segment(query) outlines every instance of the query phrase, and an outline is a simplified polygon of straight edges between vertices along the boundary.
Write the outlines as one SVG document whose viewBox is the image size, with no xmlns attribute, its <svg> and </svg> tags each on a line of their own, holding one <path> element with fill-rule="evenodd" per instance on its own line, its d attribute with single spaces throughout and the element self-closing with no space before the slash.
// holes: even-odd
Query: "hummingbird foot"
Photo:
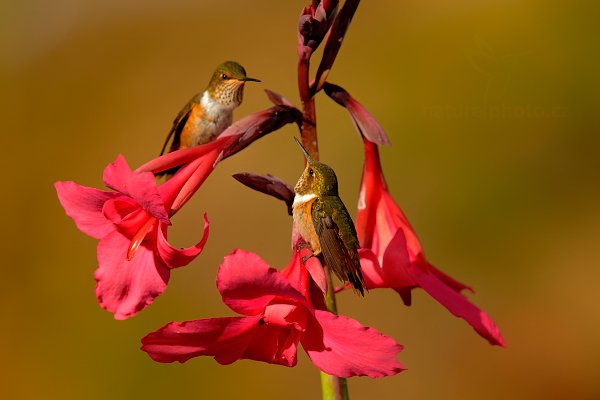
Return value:
<svg viewBox="0 0 600 400">
<path fill-rule="evenodd" d="M 296 245 L 296 251 L 300 252 L 300 251 L 304 249 L 308 249 L 311 250 L 311 254 L 308 254 L 302 257 L 302 263 L 304 264 L 312 257 L 317 256 L 313 253 L 312 252 L 312 248 L 309 243 L 302 241 Z"/>
<path fill-rule="evenodd" d="M 312 248 L 309 243 L 302 241 L 301 241 L 297 243 L 296 247 L 296 251 L 300 251 L 304 249 L 308 249 L 312 250 Z"/>
<path fill-rule="evenodd" d="M 309 254 L 307 255 L 306 255 L 302 257 L 302 261 L 303 265 L 306 264 L 307 261 L 312 257 L 316 257 L 316 255 L 314 254 Z"/>
</svg>

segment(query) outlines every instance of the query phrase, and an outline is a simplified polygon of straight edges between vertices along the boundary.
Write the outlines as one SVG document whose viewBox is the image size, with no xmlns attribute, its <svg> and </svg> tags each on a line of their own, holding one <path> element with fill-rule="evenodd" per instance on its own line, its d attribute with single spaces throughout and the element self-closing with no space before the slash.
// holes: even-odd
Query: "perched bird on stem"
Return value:
<svg viewBox="0 0 600 400">
<path fill-rule="evenodd" d="M 302 237 L 310 246 L 315 256 L 322 256 L 325 265 L 330 268 L 343 283 L 350 282 L 356 291 L 363 295 L 366 286 L 362 273 L 358 253 L 359 243 L 353 222 L 345 206 L 339 196 L 337 178 L 332 168 L 323 163 L 314 161 L 300 142 L 296 139 L 302 150 L 307 161 L 306 168 L 294 188 L 295 194 L 293 206 L 293 219 L 296 229 Z"/>
</svg>

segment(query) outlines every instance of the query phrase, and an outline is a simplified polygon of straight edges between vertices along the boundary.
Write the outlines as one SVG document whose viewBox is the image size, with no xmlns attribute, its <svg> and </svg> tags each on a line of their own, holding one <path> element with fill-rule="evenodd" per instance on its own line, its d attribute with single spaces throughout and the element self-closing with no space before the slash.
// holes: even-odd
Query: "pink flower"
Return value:
<svg viewBox="0 0 600 400">
<path fill-rule="evenodd" d="M 113 163 L 108 165 L 104 172 L 104 182 L 113 192 L 86 187 L 72 182 L 59 182 L 55 184 L 59 199 L 67 214 L 73 218 L 78 228 L 88 235 L 100 240 L 97 250 L 98 266 L 94 276 L 97 282 L 96 295 L 100 305 L 114 314 L 115 319 L 125 319 L 132 316 L 152 303 L 153 299 L 164 291 L 168 282 L 171 269 L 189 264 L 202 250 L 208 236 L 208 220 L 204 217 L 204 236 L 197 245 L 186 249 L 175 249 L 167 242 L 167 226 L 171 224 L 168 211 L 180 192 L 181 187 L 191 172 L 189 168 L 171 180 L 157 188 L 153 174 L 132 172 L 123 157 L 119 156 Z"/>
<path fill-rule="evenodd" d="M 406 217 L 390 195 L 382 172 L 377 145 L 363 138 L 365 149 L 365 161 L 359 200 L 356 226 L 359 239 L 363 248 L 360 252 L 363 272 L 368 288 L 392 288 L 398 292 L 406 304 L 411 305 L 411 288 L 420 287 L 456 316 L 462 318 L 475 329 L 477 333 L 494 345 L 506 346 L 498 328 L 489 316 L 475 306 L 464 296 L 459 293 L 463 290 L 470 288 L 445 274 L 429 263 L 426 259 L 418 239 Z"/>
<path fill-rule="evenodd" d="M 313 282 L 307 269 L 302 265 L 301 258 L 308 250 L 304 249 L 301 253 L 296 252 L 289 266 L 281 272 L 271 268 L 255 254 L 239 250 L 226 257 L 218 272 L 217 286 L 226 305 L 243 316 L 205 319 L 183 322 L 172 322 L 142 338 L 142 349 L 158 362 L 184 362 L 196 356 L 212 356 L 220 364 L 229 364 L 241 359 L 249 359 L 291 367 L 297 364 L 297 348 L 300 343 L 314 364 L 324 372 L 341 377 L 359 376 L 380 377 L 396 374 L 404 369 L 395 357 L 403 348 L 392 339 L 371 328 L 363 326 L 355 320 L 319 309 L 324 307 L 322 291 Z M 307 264 L 319 264 L 315 257 L 308 259 Z M 311 270 L 315 271 L 322 270 L 321 265 L 312 265 Z"/>
<path fill-rule="evenodd" d="M 170 246 L 166 239 L 169 217 L 176 213 L 185 204 L 204 182 L 220 161 L 240 151 L 256 140 L 288 123 L 300 120 L 302 114 L 292 106 L 278 105 L 250 115 L 233 124 L 216 140 L 208 144 L 170 153 L 154 159 L 132 172 L 122 156 L 104 170 L 104 183 L 116 192 L 104 191 L 81 186 L 73 182 L 57 182 L 55 186 L 61 203 L 81 231 L 100 240 L 97 251 L 99 266 L 95 274 L 97 299 L 102 307 L 114 313 L 115 319 L 124 319 L 132 316 L 152 303 L 153 299 L 164 291 L 168 282 L 171 268 L 187 265 L 200 253 L 208 237 L 208 222 L 205 215 L 204 237 L 196 246 L 179 250 Z M 184 165 L 173 177 L 157 188 L 153 174 L 179 165 Z"/>
</svg>

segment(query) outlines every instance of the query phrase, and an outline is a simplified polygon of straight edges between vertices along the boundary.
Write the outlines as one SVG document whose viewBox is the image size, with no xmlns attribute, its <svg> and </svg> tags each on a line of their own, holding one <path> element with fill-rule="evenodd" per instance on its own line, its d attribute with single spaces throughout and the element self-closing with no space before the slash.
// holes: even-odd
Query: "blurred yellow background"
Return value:
<svg viewBox="0 0 600 400">
<path fill-rule="evenodd" d="M 508 343 L 508 349 L 493 348 L 421 291 L 415 291 L 413 306 L 406 308 L 391 291 L 372 291 L 364 301 L 346 292 L 338 298 L 341 311 L 390 335 L 406 346 L 399 359 L 410 369 L 387 379 L 354 378 L 349 382 L 352 399 L 600 399 L 600 266 L 598 254 L 600 235 L 600 78 L 600 5 L 591 1 L 365 1 L 360 5 L 329 79 L 347 89 L 379 119 L 394 145 L 381 150 L 385 173 L 393 195 L 411 220 L 432 263 L 478 291 L 470 298 L 494 318 Z M 222 367 L 206 356 L 181 364 L 157 364 L 139 349 L 141 337 L 170 321 L 233 315 L 221 302 L 213 280 L 222 257 L 237 247 L 256 252 L 278 268 L 288 264 L 290 221 L 282 204 L 242 186 L 229 176 L 240 170 L 274 174 L 293 184 L 302 170 L 302 156 L 290 137 L 298 133 L 292 125 L 259 141 L 240 154 L 222 163 L 176 220 L 170 236 L 175 245 L 188 246 L 200 238 L 202 213 L 206 210 L 212 223 L 210 239 L 204 253 L 190 266 L 174 271 L 168 290 L 136 318 L 120 322 L 98 307 L 93 293 L 96 241 L 80 233 L 59 205 L 52 182 L 69 179 L 88 186 L 102 187 L 102 169 L 121 152 L 134 167 L 156 156 L 178 110 L 196 92 L 204 88 L 214 67 L 226 59 L 237 60 L 264 83 L 247 86 L 245 102 L 235 113 L 236 118 L 270 106 L 261 89 L 270 88 L 298 103 L 296 81 L 296 25 L 300 10 L 308 1 L 59 1 L 22 0 L 1 4 L 1 128 L 3 145 L 2 254 L 0 397 L 8 399 L 87 399 L 178 398 L 319 399 L 319 373 L 302 352 L 297 367 L 291 369 L 248 361 Z M 321 157 L 338 172 L 342 197 L 354 215 L 362 162 L 362 145 L 344 110 L 319 93 L 317 107 Z"/>
</svg>

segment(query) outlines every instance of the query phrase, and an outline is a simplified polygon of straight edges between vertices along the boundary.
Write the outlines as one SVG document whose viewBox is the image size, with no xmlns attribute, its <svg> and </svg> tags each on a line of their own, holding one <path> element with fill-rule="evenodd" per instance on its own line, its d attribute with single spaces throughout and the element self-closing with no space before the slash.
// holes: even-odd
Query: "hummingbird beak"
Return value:
<svg viewBox="0 0 600 400">
<path fill-rule="evenodd" d="M 246 77 L 241 80 L 245 82 L 250 81 L 257 82 L 261 82 L 260 80 L 255 78 Z"/>
<path fill-rule="evenodd" d="M 298 138 L 294 137 L 294 139 L 296 142 L 300 147 L 305 157 L 309 163 L 313 163 L 314 161 L 310 155 L 302 144 Z"/>
</svg>

